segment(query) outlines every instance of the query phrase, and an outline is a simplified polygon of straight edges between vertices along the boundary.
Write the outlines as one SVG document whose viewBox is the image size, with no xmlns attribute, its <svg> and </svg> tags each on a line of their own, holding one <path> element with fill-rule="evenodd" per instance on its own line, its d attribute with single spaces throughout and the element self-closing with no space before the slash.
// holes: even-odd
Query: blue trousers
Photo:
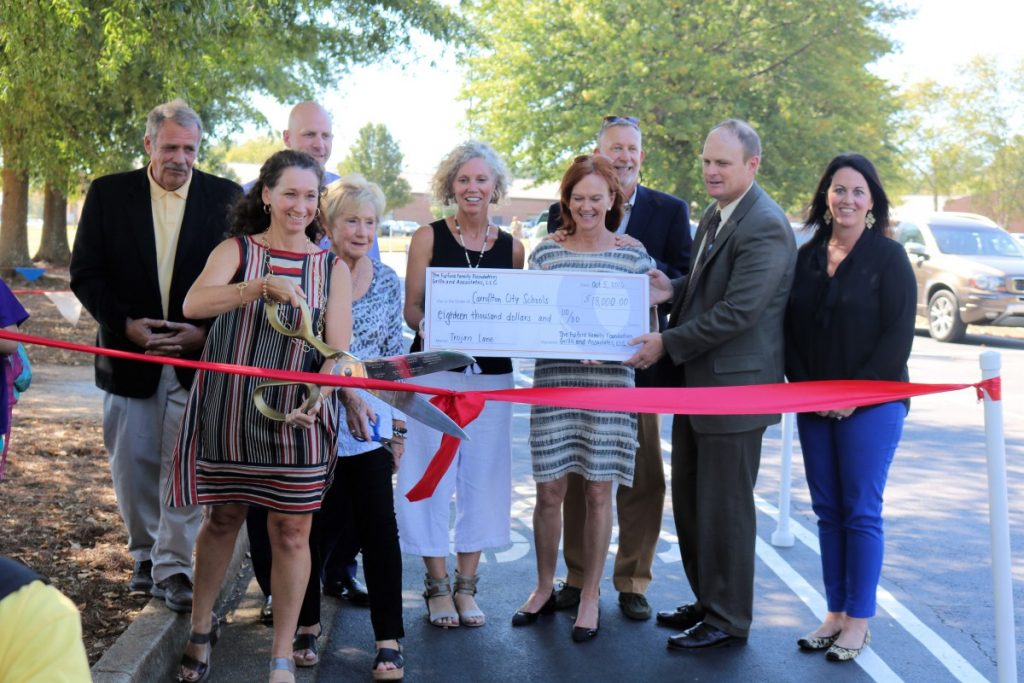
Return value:
<svg viewBox="0 0 1024 683">
<path fill-rule="evenodd" d="M 883 494 L 889 468 L 899 441 L 907 409 L 901 401 L 857 409 L 850 417 L 840 420 L 820 417 L 812 413 L 798 414 L 797 423 L 813 510 L 818 518 L 819 541 L 827 604 L 829 612 L 844 612 L 855 619 L 873 617 L 876 610 L 876 591 L 883 561 L 884 539 L 882 515 Z"/>
</svg>

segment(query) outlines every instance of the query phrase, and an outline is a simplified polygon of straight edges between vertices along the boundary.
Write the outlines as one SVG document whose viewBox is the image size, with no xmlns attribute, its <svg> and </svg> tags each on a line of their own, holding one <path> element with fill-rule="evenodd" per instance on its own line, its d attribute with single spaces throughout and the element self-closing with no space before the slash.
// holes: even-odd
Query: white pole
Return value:
<svg viewBox="0 0 1024 683">
<path fill-rule="evenodd" d="M 1008 514 L 1008 502 L 1002 401 L 994 399 L 985 391 L 984 400 L 984 413 L 988 474 L 992 565 L 996 636 L 997 680 L 1001 683 L 1015 683 L 1017 679 L 1015 633 L 1011 568 L 1010 540 Z M 1002 358 L 998 352 L 987 351 L 980 354 L 980 364 L 983 379 L 989 379 L 999 376 Z"/>
<path fill-rule="evenodd" d="M 795 418 L 793 413 L 782 414 L 781 428 L 782 434 L 782 444 L 779 499 L 778 510 L 778 521 L 776 530 L 772 532 L 771 540 L 772 546 L 783 547 L 792 547 L 794 543 L 794 537 L 790 529 L 790 503 L 793 437 Z"/>
</svg>

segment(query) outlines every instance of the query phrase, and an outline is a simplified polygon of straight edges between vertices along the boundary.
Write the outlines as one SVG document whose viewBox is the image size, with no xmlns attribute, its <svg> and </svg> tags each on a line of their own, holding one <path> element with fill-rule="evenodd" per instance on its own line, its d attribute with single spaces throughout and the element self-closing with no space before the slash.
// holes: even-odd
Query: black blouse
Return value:
<svg viewBox="0 0 1024 683">
<path fill-rule="evenodd" d="M 827 244 L 814 239 L 799 250 L 786 317 L 786 375 L 790 381 L 831 380 L 846 379 L 908 381 L 907 363 L 914 338 L 917 291 L 915 276 L 905 251 L 898 243 L 872 230 L 866 230 L 830 278 L 827 272 Z"/>
</svg>

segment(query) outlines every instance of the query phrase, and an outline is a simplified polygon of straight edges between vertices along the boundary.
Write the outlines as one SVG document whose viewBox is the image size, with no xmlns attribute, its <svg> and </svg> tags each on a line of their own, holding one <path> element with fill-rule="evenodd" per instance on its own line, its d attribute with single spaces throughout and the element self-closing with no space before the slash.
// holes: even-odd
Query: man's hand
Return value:
<svg viewBox="0 0 1024 683">
<path fill-rule="evenodd" d="M 552 240 L 558 243 L 564 242 L 568 238 L 568 233 L 563 229 L 559 229 L 554 232 L 549 234 L 542 239 L 545 240 Z"/>
<path fill-rule="evenodd" d="M 645 249 L 643 243 L 628 234 L 623 233 L 621 234 L 615 234 L 614 241 L 616 248 L 627 247 L 631 247 Z"/>
<path fill-rule="evenodd" d="M 657 269 L 650 269 L 647 273 L 649 277 L 649 296 L 651 306 L 656 305 L 670 301 L 673 294 L 673 289 L 671 281 L 665 273 Z"/>
<path fill-rule="evenodd" d="M 152 335 L 150 340 L 145 347 L 147 354 L 152 355 L 171 356 L 176 357 L 184 353 L 202 349 L 206 340 L 206 329 L 191 324 L 182 322 L 158 321 L 163 323 L 163 327 L 167 331 Z"/>
<path fill-rule="evenodd" d="M 144 349 L 148 349 L 151 342 L 166 339 L 173 335 L 165 329 L 169 323 L 165 320 L 144 318 L 138 319 L 127 318 L 125 326 L 125 336 L 134 344 Z"/>
<path fill-rule="evenodd" d="M 642 345 L 631 357 L 622 363 L 629 366 L 641 369 L 646 369 L 650 367 L 665 355 L 661 332 L 654 332 L 645 334 L 629 340 L 627 343 L 632 346 Z"/>
</svg>

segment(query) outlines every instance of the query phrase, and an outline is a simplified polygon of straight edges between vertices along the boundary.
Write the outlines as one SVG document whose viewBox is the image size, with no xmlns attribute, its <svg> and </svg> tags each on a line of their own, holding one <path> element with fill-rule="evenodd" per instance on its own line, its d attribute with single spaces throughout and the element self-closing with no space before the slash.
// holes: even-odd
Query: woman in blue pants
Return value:
<svg viewBox="0 0 1024 683">
<path fill-rule="evenodd" d="M 790 382 L 846 379 L 908 381 L 907 363 L 913 342 L 917 283 L 905 251 L 889 235 L 889 203 L 874 166 L 860 154 L 843 154 L 832 160 L 824 172 L 811 203 L 805 228 L 815 233 L 799 252 L 786 320 L 786 371 Z M 852 661 L 870 641 L 868 619 L 874 615 L 884 547 L 882 506 L 885 483 L 909 405 L 905 400 L 876 405 L 800 414 L 797 421 L 812 505 L 817 518 L 828 613 L 821 626 L 797 641 L 802 650 L 826 650 L 831 661 Z"/>
</svg>

